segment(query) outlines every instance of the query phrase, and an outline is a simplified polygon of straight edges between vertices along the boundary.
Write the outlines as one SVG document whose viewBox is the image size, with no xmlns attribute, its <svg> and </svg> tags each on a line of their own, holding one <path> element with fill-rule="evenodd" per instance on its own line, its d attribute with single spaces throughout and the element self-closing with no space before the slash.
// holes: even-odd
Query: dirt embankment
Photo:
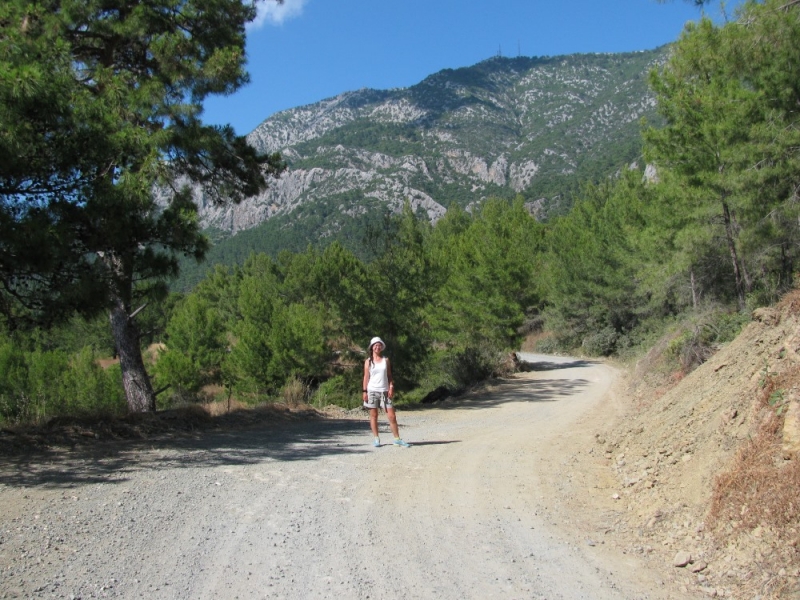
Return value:
<svg viewBox="0 0 800 600">
<path fill-rule="evenodd" d="M 685 378 L 658 376 L 654 367 L 659 361 L 659 347 L 639 363 L 621 392 L 627 399 L 626 417 L 610 430 L 597 431 L 597 447 L 617 476 L 618 501 L 628 516 L 625 529 L 616 533 L 631 552 L 642 554 L 671 570 L 674 584 L 681 590 L 699 590 L 709 596 L 746 598 L 799 597 L 800 556 L 798 552 L 798 486 L 800 475 L 798 454 L 782 451 L 783 421 L 800 388 L 800 292 L 791 293 L 776 308 L 756 310 L 755 318 L 737 338 Z"/>
</svg>

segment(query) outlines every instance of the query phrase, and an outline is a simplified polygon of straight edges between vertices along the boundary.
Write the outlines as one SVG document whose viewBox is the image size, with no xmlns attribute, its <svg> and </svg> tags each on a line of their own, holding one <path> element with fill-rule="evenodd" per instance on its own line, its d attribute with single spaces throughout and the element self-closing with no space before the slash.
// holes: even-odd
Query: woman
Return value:
<svg viewBox="0 0 800 600">
<path fill-rule="evenodd" d="M 391 430 L 394 436 L 394 445 L 408 448 L 411 446 L 400 438 L 395 411 L 392 404 L 394 390 L 391 367 L 389 359 L 381 355 L 385 345 L 379 337 L 374 337 L 370 342 L 368 350 L 368 357 L 365 361 L 362 391 L 364 407 L 370 410 L 370 425 L 374 438 L 373 447 L 381 447 L 378 428 L 378 410 L 382 404 L 387 413 Z"/>
</svg>

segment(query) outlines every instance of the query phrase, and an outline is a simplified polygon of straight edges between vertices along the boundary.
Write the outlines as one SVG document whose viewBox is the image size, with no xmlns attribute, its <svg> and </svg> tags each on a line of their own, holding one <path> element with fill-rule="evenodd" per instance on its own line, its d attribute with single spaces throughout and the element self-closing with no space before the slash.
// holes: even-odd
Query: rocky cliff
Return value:
<svg viewBox="0 0 800 600">
<path fill-rule="evenodd" d="M 413 87 L 382 91 L 365 89 L 347 93 L 310 105 L 277 113 L 264 121 L 247 138 L 258 150 L 282 153 L 290 169 L 265 192 L 236 206 L 218 207 L 198 197 L 202 224 L 233 235 L 281 215 L 292 215 L 291 222 L 298 223 L 313 216 L 315 225 L 303 227 L 304 234 L 316 239 L 336 235 L 346 220 L 357 220 L 372 212 L 395 211 L 407 200 L 416 211 L 435 222 L 452 202 L 468 208 L 490 196 L 511 197 L 521 193 L 540 218 L 554 211 L 565 190 L 581 179 L 605 177 L 639 155 L 639 119 L 654 116 L 654 101 L 646 86 L 646 73 L 665 56 L 666 49 L 625 54 L 577 55 L 548 58 L 493 58 L 467 68 L 439 71 Z"/>
</svg>

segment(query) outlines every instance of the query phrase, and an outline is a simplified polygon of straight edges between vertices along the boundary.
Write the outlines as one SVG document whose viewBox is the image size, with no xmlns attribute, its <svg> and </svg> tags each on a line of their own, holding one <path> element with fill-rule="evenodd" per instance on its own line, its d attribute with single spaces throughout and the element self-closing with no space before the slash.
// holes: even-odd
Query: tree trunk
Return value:
<svg viewBox="0 0 800 600">
<path fill-rule="evenodd" d="M 112 307 L 109 314 L 112 333 L 120 361 L 123 385 L 129 410 L 133 412 L 156 411 L 156 397 L 142 358 L 138 328 L 130 313 L 133 284 L 133 272 L 131 261 L 111 252 L 99 254 L 110 273 L 112 282 L 111 291 Z"/>
<path fill-rule="evenodd" d="M 690 272 L 690 284 L 691 288 L 692 300 L 693 309 L 696 311 L 698 307 L 698 300 L 697 291 L 694 273 L 693 268 Z"/>
<path fill-rule="evenodd" d="M 752 290 L 752 281 L 747 268 L 745 261 L 741 259 L 739 266 L 741 271 L 743 286 L 743 290 L 745 295 L 750 293 Z M 731 231 L 734 237 L 738 236 L 739 227 L 737 222 L 735 213 L 731 210 Z"/>
<path fill-rule="evenodd" d="M 735 277 L 736 290 L 739 309 L 743 311 L 746 307 L 745 302 L 745 291 L 743 279 L 735 244 L 735 237 L 731 215 L 727 202 L 723 198 L 722 202 L 726 239 L 731 259 Z"/>
<path fill-rule="evenodd" d="M 787 245 L 785 242 L 781 244 L 781 263 L 782 267 L 781 272 L 780 287 L 783 288 L 787 282 L 791 282 L 793 269 L 792 266 L 792 262 L 789 258 L 787 250 Z"/>
<path fill-rule="evenodd" d="M 110 322 L 120 361 L 123 383 L 128 406 L 131 412 L 139 412 L 154 411 L 156 398 L 148 375 L 145 369 L 140 347 L 138 328 L 133 320 L 129 316 L 125 306 L 121 301 L 117 301 L 110 313 Z"/>
</svg>

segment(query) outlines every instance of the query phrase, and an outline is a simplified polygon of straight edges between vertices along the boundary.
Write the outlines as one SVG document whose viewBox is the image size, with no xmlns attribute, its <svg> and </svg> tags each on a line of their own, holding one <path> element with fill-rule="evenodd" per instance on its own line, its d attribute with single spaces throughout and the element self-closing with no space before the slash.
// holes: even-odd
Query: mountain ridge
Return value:
<svg viewBox="0 0 800 600">
<path fill-rule="evenodd" d="M 515 193 L 525 193 L 542 172 L 572 174 L 591 150 L 605 151 L 604 141 L 631 137 L 630 130 L 619 136 L 619 130 L 632 127 L 637 135 L 639 118 L 654 115 L 654 102 L 643 77 L 665 54 L 664 47 L 655 50 L 620 54 L 580 54 L 557 57 L 490 58 L 470 67 L 440 70 L 413 86 L 391 90 L 361 89 L 272 115 L 248 135 L 248 141 L 262 152 L 282 152 L 291 169 L 267 191 L 236 206 L 219 209 L 201 204 L 202 223 L 235 233 L 317 198 L 358 189 L 396 209 L 407 197 L 415 205 L 422 205 L 432 219 L 440 215 L 451 200 L 467 207 L 493 191 L 486 186 L 491 183 Z M 457 193 L 441 191 L 441 184 L 456 183 Z"/>
<path fill-rule="evenodd" d="M 217 244 L 242 244 L 223 238 L 258 228 L 247 245 L 249 250 L 275 253 L 282 248 L 293 250 L 338 239 L 353 248 L 353 233 L 386 212 L 398 212 L 406 201 L 416 213 L 435 223 L 452 203 L 470 211 L 488 197 L 513 198 L 521 194 L 532 214 L 543 220 L 569 209 L 569 197 L 583 181 L 603 179 L 641 157 L 640 119 L 657 120 L 654 98 L 647 85 L 647 73 L 667 57 L 668 45 L 653 50 L 616 54 L 579 54 L 551 57 L 490 58 L 470 67 L 444 69 L 407 88 L 353 90 L 307 105 L 282 111 L 267 118 L 246 137 L 261 152 L 281 152 L 290 168 L 264 192 L 237 205 L 219 206 L 197 193 L 201 225 L 216 232 Z M 219 262 L 222 247 L 209 255 L 209 263 Z"/>
</svg>

